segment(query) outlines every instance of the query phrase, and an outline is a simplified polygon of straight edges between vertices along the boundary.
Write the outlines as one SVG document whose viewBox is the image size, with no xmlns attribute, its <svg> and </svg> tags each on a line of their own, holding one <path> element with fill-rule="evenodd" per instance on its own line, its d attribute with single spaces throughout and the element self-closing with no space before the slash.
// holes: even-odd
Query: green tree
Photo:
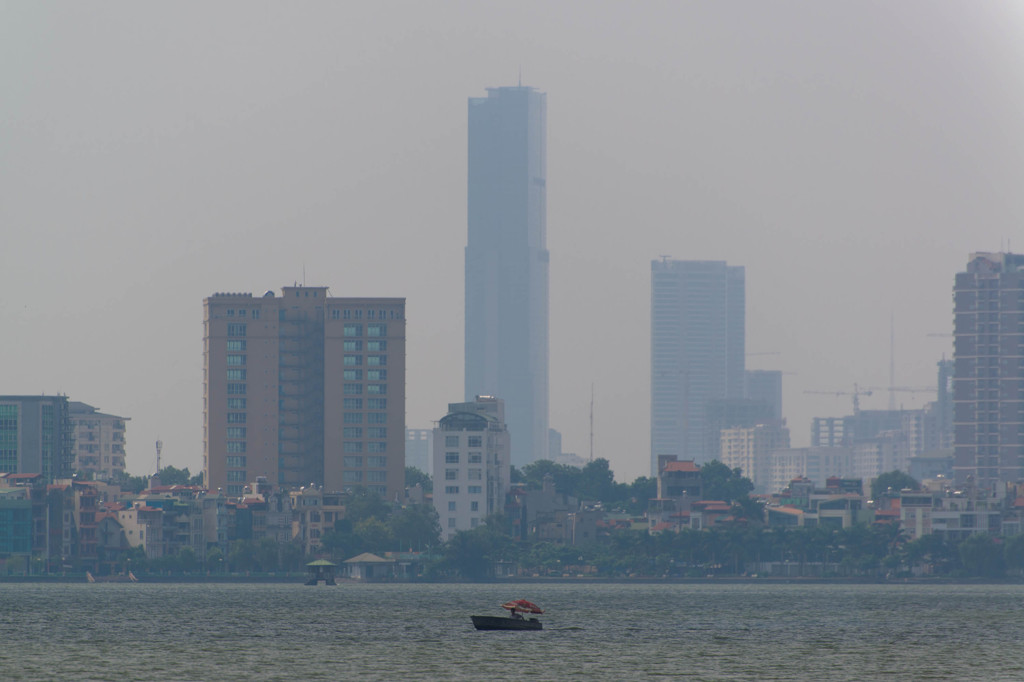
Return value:
<svg viewBox="0 0 1024 682">
<path fill-rule="evenodd" d="M 550 474 L 556 491 L 572 496 L 579 496 L 578 488 L 581 482 L 582 472 L 579 468 L 556 463 L 550 460 L 538 460 L 524 466 L 521 472 L 522 477 L 528 488 L 535 489 L 542 488 L 544 478 Z"/>
<path fill-rule="evenodd" d="M 112 483 L 120 487 L 122 491 L 131 493 L 137 495 L 147 488 L 149 484 L 149 478 L 145 476 L 134 476 L 130 475 L 125 472 L 119 472 L 112 478 Z"/>
<path fill-rule="evenodd" d="M 497 515 L 492 515 L 486 520 L 484 525 L 468 531 L 460 531 L 450 538 L 444 549 L 445 560 L 448 566 L 456 571 L 465 578 L 472 580 L 481 580 L 493 576 L 491 569 L 496 561 L 511 561 L 517 559 L 517 550 L 514 541 L 502 527 L 503 519 Z"/>
<path fill-rule="evenodd" d="M 896 493 L 905 488 L 915 490 L 919 490 L 919 484 L 915 479 L 905 472 L 894 470 L 880 475 L 871 482 L 871 491 L 872 499 L 878 500 L 885 493 L 891 488 Z"/>
<path fill-rule="evenodd" d="M 362 486 L 357 486 L 345 501 L 345 518 L 351 521 L 353 525 L 370 518 L 385 519 L 390 515 L 391 508 L 380 495 Z"/>
<path fill-rule="evenodd" d="M 413 487 L 417 484 L 420 484 L 425 492 L 430 493 L 433 491 L 432 480 L 430 476 L 416 467 L 405 466 L 405 487 Z"/>
<path fill-rule="evenodd" d="M 979 577 L 1000 577 L 1005 573 L 1005 566 L 1003 549 L 996 539 L 986 534 L 973 534 L 959 544 L 958 549 L 963 567 L 970 576 Z"/>
<path fill-rule="evenodd" d="M 441 530 L 438 514 L 431 504 L 410 505 L 394 513 L 389 520 L 389 527 L 399 550 L 421 550 L 427 547 L 439 546 Z"/>
<path fill-rule="evenodd" d="M 188 467 L 181 469 L 169 465 L 160 470 L 159 474 L 161 485 L 188 485 L 191 477 Z"/>
<path fill-rule="evenodd" d="M 747 478 L 742 475 L 742 471 L 738 468 L 732 469 L 718 460 L 713 460 L 702 465 L 701 470 L 701 478 L 704 500 L 720 500 L 727 503 L 747 497 L 754 487 L 753 483 Z"/>
<path fill-rule="evenodd" d="M 357 552 L 370 552 L 378 554 L 389 550 L 393 544 L 394 538 L 388 525 L 375 517 L 368 517 L 354 524 L 354 534 L 358 542 Z"/>
</svg>

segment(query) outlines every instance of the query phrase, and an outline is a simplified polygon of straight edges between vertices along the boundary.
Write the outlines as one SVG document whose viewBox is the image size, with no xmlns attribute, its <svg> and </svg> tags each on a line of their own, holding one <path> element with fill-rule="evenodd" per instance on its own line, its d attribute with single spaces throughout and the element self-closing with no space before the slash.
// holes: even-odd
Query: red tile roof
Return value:
<svg viewBox="0 0 1024 682">
<path fill-rule="evenodd" d="M 700 468 L 692 461 L 675 461 L 666 463 L 663 472 L 699 472 Z"/>
</svg>

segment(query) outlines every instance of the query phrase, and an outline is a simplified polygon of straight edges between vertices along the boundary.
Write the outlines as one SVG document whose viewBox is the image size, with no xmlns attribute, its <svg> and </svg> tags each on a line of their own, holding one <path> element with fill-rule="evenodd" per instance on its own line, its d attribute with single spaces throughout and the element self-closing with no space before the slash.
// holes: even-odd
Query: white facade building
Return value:
<svg viewBox="0 0 1024 682">
<path fill-rule="evenodd" d="M 448 404 L 448 413 L 433 431 L 433 502 L 441 523 L 442 537 L 445 542 L 458 531 L 471 529 L 480 525 L 489 514 L 503 513 L 505 500 L 510 488 L 510 435 L 506 427 L 503 400 L 487 396 L 478 396 L 474 402 Z"/>
</svg>

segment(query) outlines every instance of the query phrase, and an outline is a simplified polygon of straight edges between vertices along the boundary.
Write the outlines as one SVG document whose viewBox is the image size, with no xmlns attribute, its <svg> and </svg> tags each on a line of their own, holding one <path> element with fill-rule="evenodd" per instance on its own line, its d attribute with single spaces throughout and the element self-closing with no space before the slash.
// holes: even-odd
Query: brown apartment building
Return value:
<svg viewBox="0 0 1024 682">
<path fill-rule="evenodd" d="M 281 296 L 217 293 L 204 300 L 204 472 L 206 485 L 232 496 L 241 494 L 245 484 L 262 476 L 282 487 L 295 488 L 314 484 L 330 491 L 341 491 L 361 485 L 391 500 L 404 488 L 405 400 L 405 298 L 330 298 L 326 287 L 284 286 Z"/>
</svg>

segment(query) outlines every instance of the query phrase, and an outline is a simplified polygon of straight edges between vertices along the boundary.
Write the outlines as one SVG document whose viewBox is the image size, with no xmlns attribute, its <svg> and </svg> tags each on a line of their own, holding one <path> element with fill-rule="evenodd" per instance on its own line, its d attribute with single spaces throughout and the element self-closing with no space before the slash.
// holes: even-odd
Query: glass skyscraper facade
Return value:
<svg viewBox="0 0 1024 682">
<path fill-rule="evenodd" d="M 504 399 L 507 426 L 511 439 L 512 465 L 520 466 L 548 456 L 548 282 L 549 256 L 546 246 L 546 95 L 528 87 L 488 88 L 486 97 L 469 99 L 468 122 L 468 240 L 465 252 L 465 395 L 468 402 L 482 395 Z"/>
<path fill-rule="evenodd" d="M 652 262 L 651 345 L 651 472 L 656 477 L 658 455 L 671 455 L 700 463 L 719 458 L 719 453 L 707 452 L 708 405 L 713 401 L 742 399 L 744 395 L 745 369 L 745 272 L 743 266 L 729 266 L 723 261 L 679 261 L 666 259 Z"/>
</svg>

